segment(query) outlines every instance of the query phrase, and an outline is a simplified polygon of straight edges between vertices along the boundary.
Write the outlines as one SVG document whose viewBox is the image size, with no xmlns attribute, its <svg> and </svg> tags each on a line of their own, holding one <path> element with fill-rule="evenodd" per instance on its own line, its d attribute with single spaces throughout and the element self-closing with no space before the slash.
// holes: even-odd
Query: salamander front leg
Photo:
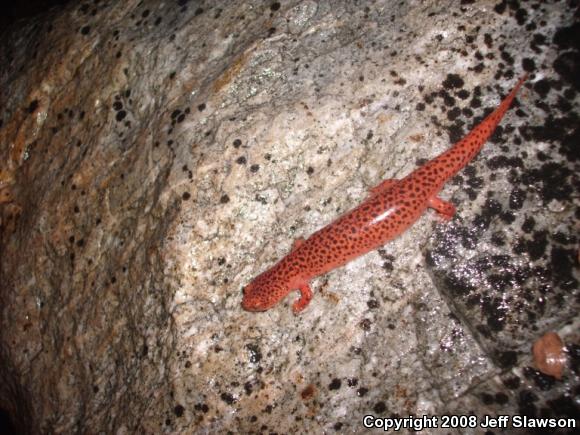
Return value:
<svg viewBox="0 0 580 435">
<path fill-rule="evenodd" d="M 428 200 L 428 206 L 434 209 L 443 219 L 447 221 L 451 219 L 454 215 L 456 211 L 455 206 L 451 202 L 445 201 L 437 197 L 433 197 Z"/>
<path fill-rule="evenodd" d="M 310 302 L 313 296 L 312 290 L 307 282 L 305 282 L 299 286 L 300 298 L 296 301 L 294 303 L 292 307 L 294 314 L 297 314 L 303 310 Z"/>
</svg>

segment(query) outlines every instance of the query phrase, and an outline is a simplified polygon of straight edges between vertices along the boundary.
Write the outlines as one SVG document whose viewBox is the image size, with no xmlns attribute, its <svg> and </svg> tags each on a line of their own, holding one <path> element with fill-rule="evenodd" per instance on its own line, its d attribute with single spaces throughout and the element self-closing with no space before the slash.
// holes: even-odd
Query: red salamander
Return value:
<svg viewBox="0 0 580 435">
<path fill-rule="evenodd" d="M 307 239 L 297 239 L 288 254 L 272 267 L 259 275 L 244 288 L 242 306 L 247 311 L 263 311 L 272 307 L 294 290 L 300 291 L 300 297 L 293 305 L 294 314 L 302 311 L 310 302 L 313 295 L 308 282 L 315 277 L 326 273 L 362 255 L 383 245 L 403 232 L 417 220 L 429 206 L 446 220 L 452 219 L 456 207 L 437 196 L 445 183 L 472 160 L 493 132 L 510 106 L 525 78 L 525 74 L 495 110 L 461 140 L 448 150 L 418 168 L 401 180 L 388 179 L 372 189 L 368 199 L 330 224 L 315 232 Z"/>
</svg>

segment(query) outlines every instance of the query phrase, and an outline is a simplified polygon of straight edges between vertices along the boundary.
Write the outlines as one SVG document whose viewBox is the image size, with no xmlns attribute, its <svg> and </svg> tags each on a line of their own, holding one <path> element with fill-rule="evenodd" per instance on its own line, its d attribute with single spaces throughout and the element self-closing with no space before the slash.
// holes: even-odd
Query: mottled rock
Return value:
<svg viewBox="0 0 580 435">
<path fill-rule="evenodd" d="M 0 384 L 0 417 L 25 433 L 361 432 L 363 416 L 523 413 L 567 417 L 577 408 L 570 396 L 578 387 L 578 244 L 578 48 L 573 7 L 566 2 L 491 3 L 487 1 L 424 2 L 278 1 L 74 1 L 5 30 L 0 41 Z M 310 234 L 359 202 L 382 179 L 400 177 L 451 145 L 493 108 L 524 70 L 532 74 L 517 101 L 479 157 L 443 189 L 442 196 L 455 202 L 459 213 L 450 224 L 441 223 L 431 211 L 394 242 L 314 281 L 315 299 L 302 315 L 294 317 L 289 307 L 294 297 L 262 314 L 241 311 L 241 287 L 287 252 L 295 238 Z M 547 330 L 557 331 L 570 354 L 560 382 L 532 369 L 531 344 Z"/>
</svg>

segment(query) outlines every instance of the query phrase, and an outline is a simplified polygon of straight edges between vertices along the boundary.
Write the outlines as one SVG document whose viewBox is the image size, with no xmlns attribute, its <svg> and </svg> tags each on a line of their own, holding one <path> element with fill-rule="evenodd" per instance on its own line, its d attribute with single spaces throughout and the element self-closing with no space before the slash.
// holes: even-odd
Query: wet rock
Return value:
<svg viewBox="0 0 580 435">
<path fill-rule="evenodd" d="M 567 416 L 572 407 L 566 396 L 577 384 L 577 338 L 565 329 L 578 316 L 577 201 L 578 78 L 572 7 L 563 2 L 537 5 L 458 1 L 443 9 L 438 1 L 416 3 L 329 1 L 242 2 L 130 1 L 120 2 L 73 2 L 5 29 L 0 44 L 0 417 L 23 433 L 130 432 L 360 432 L 364 414 L 391 415 L 468 413 L 483 402 L 491 414 L 541 411 L 545 405 Z M 442 196 L 456 202 L 458 214 L 452 223 L 440 225 L 431 211 L 394 242 L 314 281 L 315 299 L 300 317 L 291 315 L 293 295 L 271 311 L 259 314 L 241 311 L 241 287 L 288 252 L 294 239 L 308 235 L 359 203 L 381 179 L 401 177 L 448 147 L 493 108 L 524 70 L 531 78 L 482 154 L 443 189 Z M 568 376 L 557 382 L 531 370 L 530 343 L 548 329 L 557 330 L 570 352 Z M 506 376 L 506 383 L 481 390 L 498 376 Z"/>
</svg>

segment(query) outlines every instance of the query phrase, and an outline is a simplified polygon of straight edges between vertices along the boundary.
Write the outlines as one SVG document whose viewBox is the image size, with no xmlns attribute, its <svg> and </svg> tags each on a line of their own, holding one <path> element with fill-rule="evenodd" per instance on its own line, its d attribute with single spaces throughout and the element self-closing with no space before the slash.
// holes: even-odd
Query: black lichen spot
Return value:
<svg viewBox="0 0 580 435">
<path fill-rule="evenodd" d="M 375 309 L 379 308 L 380 304 L 379 303 L 376 299 L 372 299 L 368 301 L 367 300 L 367 305 L 369 308 L 370 309 Z"/>
<path fill-rule="evenodd" d="M 512 367 L 517 364 L 518 360 L 518 356 L 516 352 L 514 351 L 504 351 L 497 354 L 497 361 L 498 365 L 502 368 L 508 368 Z"/>
<path fill-rule="evenodd" d="M 568 27 L 565 27 L 558 29 L 554 36 L 553 41 L 561 50 L 568 49 L 577 49 L 580 45 L 580 22 L 575 22 L 574 24 Z"/>
<path fill-rule="evenodd" d="M 386 405 L 383 401 L 379 401 L 373 406 L 373 410 L 375 414 L 382 414 L 387 410 Z"/>
<path fill-rule="evenodd" d="M 448 74 L 446 78 L 443 83 L 443 85 L 446 89 L 461 88 L 463 87 L 464 83 L 463 79 L 458 75 L 456 74 Z"/>
<path fill-rule="evenodd" d="M 554 412 L 555 415 L 568 418 L 573 418 L 577 419 L 580 412 L 579 406 L 575 403 L 572 397 L 565 396 L 561 396 L 557 398 L 552 400 L 548 400 L 547 403 Z M 577 388 L 575 392 L 578 392 Z"/>
<path fill-rule="evenodd" d="M 503 384 L 509 389 L 514 390 L 518 388 L 521 384 L 521 380 L 519 377 L 515 376 L 514 377 L 503 380 Z"/>
<path fill-rule="evenodd" d="M 522 8 L 521 8 L 516 11 L 515 17 L 518 24 L 519 25 L 521 26 L 525 24 L 528 18 L 528 15 L 526 10 Z"/>
<path fill-rule="evenodd" d="M 517 210 L 521 209 L 526 198 L 526 192 L 516 187 L 511 191 L 509 199 L 509 206 L 511 210 Z"/>
<path fill-rule="evenodd" d="M 563 80 L 571 84 L 577 91 L 580 90 L 580 51 L 567 51 L 558 56 L 558 58 L 554 61 L 553 66 L 554 70 L 561 76 Z"/>
<path fill-rule="evenodd" d="M 253 386 L 251 382 L 246 382 L 244 385 L 244 389 L 247 395 L 251 395 L 253 391 Z"/>
<path fill-rule="evenodd" d="M 516 219 L 516 216 L 510 211 L 505 211 L 500 214 L 500 218 L 504 223 L 509 225 L 509 224 L 513 223 Z"/>
<path fill-rule="evenodd" d="M 281 5 L 280 4 L 279 2 L 275 2 L 270 5 L 270 9 L 273 11 L 277 11 L 279 10 Z"/>
<path fill-rule="evenodd" d="M 569 358 L 570 362 L 570 366 L 572 371 L 577 374 L 580 374 L 580 345 L 574 344 L 572 343 L 567 345 Z"/>
<path fill-rule="evenodd" d="M 231 393 L 224 392 L 222 393 L 221 393 L 220 397 L 223 401 L 229 405 L 232 405 L 236 400 L 233 395 L 229 394 Z"/>
<path fill-rule="evenodd" d="M 328 386 L 329 390 L 336 390 L 340 389 L 341 385 L 341 380 L 337 378 L 334 378 Z"/>
<path fill-rule="evenodd" d="M 245 346 L 248 351 L 249 351 L 250 355 L 249 359 L 251 363 L 255 364 L 261 361 L 262 357 L 262 354 L 259 347 L 257 345 L 253 344 L 249 344 Z"/>
<path fill-rule="evenodd" d="M 464 132 L 462 127 L 463 126 L 458 123 L 454 123 L 454 124 L 447 128 L 449 139 L 451 143 L 455 143 L 462 139 L 463 135 L 464 137 Z"/>
<path fill-rule="evenodd" d="M 240 147 L 242 143 L 240 139 L 235 139 L 233 142 L 233 146 L 236 148 L 239 148 Z"/>
<path fill-rule="evenodd" d="M 308 170 L 306 171 L 308 175 L 312 175 L 314 173 L 314 169 L 310 166 L 306 169 Z"/>
<path fill-rule="evenodd" d="M 80 30 L 81 34 L 86 35 L 90 32 L 90 26 L 86 25 L 87 26 L 83 26 Z"/>
<path fill-rule="evenodd" d="M 127 113 L 125 110 L 121 110 L 116 114 L 115 118 L 117 122 L 119 122 L 123 120 L 126 117 Z"/>
<path fill-rule="evenodd" d="M 551 86 L 550 85 L 549 81 L 545 79 L 541 79 L 534 83 L 534 91 L 538 93 L 542 98 L 545 98 L 550 91 Z"/>
<path fill-rule="evenodd" d="M 526 249 L 532 261 L 541 259 L 544 254 L 548 245 L 548 231 L 535 231 L 534 235 L 532 240 L 527 241 L 526 245 Z"/>
<path fill-rule="evenodd" d="M 530 58 L 524 58 L 522 61 L 522 69 L 523 67 L 524 71 L 531 72 L 535 70 L 536 68 L 534 59 Z"/>
<path fill-rule="evenodd" d="M 492 331 L 497 332 L 501 331 L 504 327 L 507 319 L 506 318 L 508 308 L 505 305 L 503 300 L 495 299 L 487 299 L 482 302 L 482 310 L 486 317 L 486 324 Z"/>
<path fill-rule="evenodd" d="M 519 414 L 524 415 L 530 417 L 535 417 L 537 413 L 536 406 L 534 402 L 538 401 L 538 397 L 532 391 L 526 390 L 521 390 L 518 399 L 518 410 Z"/>
<path fill-rule="evenodd" d="M 524 231 L 526 233 L 530 233 L 534 228 L 536 224 L 535 220 L 533 217 L 529 216 L 530 217 L 527 217 L 521 227 L 522 231 Z"/>
<path fill-rule="evenodd" d="M 188 192 L 184 192 L 182 195 L 182 199 L 185 201 L 189 200 L 191 198 L 191 194 Z"/>
<path fill-rule="evenodd" d="M 221 196 L 220 201 L 221 204 L 225 204 L 229 202 L 230 200 L 229 196 L 226 194 L 225 194 Z"/>
<path fill-rule="evenodd" d="M 546 38 L 547 40 L 546 36 L 540 33 L 535 33 L 532 38 L 532 43 L 531 41 L 530 47 L 537 53 L 541 53 L 542 50 L 541 50 L 540 46 L 545 46 L 547 43 Z"/>
<path fill-rule="evenodd" d="M 499 392 L 495 394 L 495 402 L 500 405 L 504 405 L 508 403 L 509 402 L 509 398 L 506 394 L 502 392 Z"/>
<path fill-rule="evenodd" d="M 482 403 L 486 405 L 490 405 L 494 403 L 494 399 L 492 395 L 484 392 L 480 396 Z"/>
<path fill-rule="evenodd" d="M 505 246 L 505 238 L 502 232 L 496 232 L 492 234 L 491 238 L 491 242 L 496 246 Z"/>
<path fill-rule="evenodd" d="M 447 114 L 447 118 L 451 121 L 453 121 L 458 118 L 461 114 L 461 110 L 457 107 L 452 108 Z"/>
<path fill-rule="evenodd" d="M 171 114 L 171 119 L 175 119 L 181 114 L 181 110 L 178 109 L 174 110 Z"/>
<path fill-rule="evenodd" d="M 118 111 L 122 109 L 123 108 L 123 104 L 119 101 L 115 101 L 113 104 L 113 109 L 116 111 Z"/>
<path fill-rule="evenodd" d="M 202 411 L 200 412 L 207 413 L 209 410 L 209 408 L 207 404 L 203 403 L 196 403 L 198 404 L 194 405 L 194 409 L 197 411 Z"/>
<path fill-rule="evenodd" d="M 486 163 L 489 169 L 491 169 L 495 171 L 501 168 L 510 168 L 523 167 L 523 160 L 518 157 L 507 157 L 504 155 L 498 155 L 500 156 L 495 156 L 489 159 Z"/>
<path fill-rule="evenodd" d="M 204 9 L 200 7 L 196 9 L 194 13 L 195 16 L 201 15 L 204 11 Z"/>
<path fill-rule="evenodd" d="M 254 173 L 258 172 L 259 168 L 260 168 L 259 164 L 252 164 L 250 168 L 250 171 Z"/>
<path fill-rule="evenodd" d="M 204 103 L 202 103 L 197 106 L 199 112 L 201 112 L 205 110 L 206 106 L 206 104 Z"/>
<path fill-rule="evenodd" d="M 553 272 L 553 278 L 556 285 L 566 290 L 572 290 L 578 287 L 578 282 L 574 275 L 575 262 L 576 254 L 574 250 L 553 246 L 551 253 L 551 264 Z"/>
<path fill-rule="evenodd" d="M 26 110 L 27 112 L 31 114 L 35 112 L 39 106 L 39 101 L 36 99 L 32 101 L 31 102 Z"/>
<path fill-rule="evenodd" d="M 554 162 L 549 162 L 536 169 L 531 169 L 525 172 L 521 176 L 522 183 L 529 185 L 533 185 L 539 188 L 541 197 L 546 204 L 553 200 L 562 201 L 568 201 L 573 194 L 574 188 L 571 181 L 572 175 L 572 171 L 566 167 Z"/>
<path fill-rule="evenodd" d="M 443 90 L 440 94 L 440 95 L 443 99 L 444 104 L 448 107 L 452 107 L 455 106 L 455 100 L 448 92 L 444 91 Z"/>
<path fill-rule="evenodd" d="M 509 65 L 513 65 L 514 61 L 514 59 L 509 53 L 505 51 L 501 51 L 500 58 Z"/>
<path fill-rule="evenodd" d="M 488 48 L 492 48 L 493 46 L 493 39 L 491 35 L 492 34 L 486 33 L 484 36 L 484 43 Z"/>
<path fill-rule="evenodd" d="M 358 391 L 356 392 L 358 397 L 364 397 L 368 392 L 369 391 L 368 388 L 362 387 L 356 390 Z"/>
<path fill-rule="evenodd" d="M 450 275 L 445 277 L 443 281 L 444 285 L 448 289 L 449 293 L 457 297 L 464 296 L 475 290 L 475 286 L 466 280 L 462 280 L 458 277 L 454 275 Z"/>
<path fill-rule="evenodd" d="M 543 373 L 530 367 L 524 367 L 523 372 L 525 378 L 533 381 L 537 388 L 543 391 L 548 391 L 554 386 L 556 379 L 552 376 Z"/>
<path fill-rule="evenodd" d="M 369 331 L 371 328 L 371 326 L 372 322 L 368 319 L 364 318 L 366 319 L 361 320 L 359 323 L 360 328 L 365 331 Z"/>
<path fill-rule="evenodd" d="M 456 94 L 460 99 L 465 100 L 468 98 L 469 98 L 470 94 L 467 90 L 461 89 Z"/>
<path fill-rule="evenodd" d="M 552 239 L 556 242 L 563 245 L 568 245 L 575 244 L 577 240 L 577 239 L 574 235 L 567 233 L 559 232 L 555 232 L 551 234 Z"/>
<path fill-rule="evenodd" d="M 184 410 L 185 410 L 183 406 L 179 404 L 174 407 L 174 414 L 178 417 L 179 417 L 183 416 Z"/>
<path fill-rule="evenodd" d="M 482 209 L 481 214 L 477 215 L 474 219 L 472 224 L 474 228 L 484 230 L 488 228 L 493 218 L 501 214 L 502 210 L 501 204 L 497 201 L 492 199 L 487 199 Z"/>
<path fill-rule="evenodd" d="M 245 156 L 241 156 L 236 159 L 236 163 L 240 164 L 241 165 L 246 164 L 247 162 L 247 160 Z"/>
</svg>

